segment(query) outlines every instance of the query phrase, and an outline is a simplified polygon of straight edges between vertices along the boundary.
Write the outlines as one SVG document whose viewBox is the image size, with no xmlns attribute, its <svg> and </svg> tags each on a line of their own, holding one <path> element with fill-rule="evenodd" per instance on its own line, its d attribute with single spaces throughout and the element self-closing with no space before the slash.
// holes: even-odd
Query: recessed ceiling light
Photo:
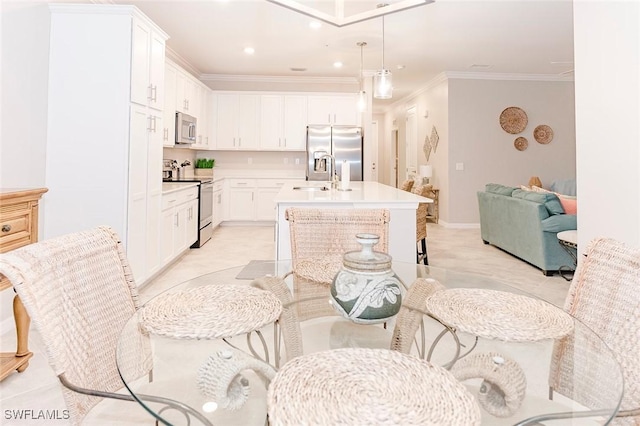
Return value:
<svg viewBox="0 0 640 426">
<path fill-rule="evenodd" d="M 244 49 L 244 53 L 251 55 L 255 53 L 255 49 L 251 47 L 245 47 Z"/>
<path fill-rule="evenodd" d="M 343 63 L 339 61 L 335 61 L 337 62 L 334 62 L 333 66 L 335 67 L 333 68 L 341 68 L 343 65 Z"/>
<path fill-rule="evenodd" d="M 322 25 L 321 22 L 317 21 L 312 21 L 309 23 L 309 27 L 313 29 L 317 29 L 321 28 Z"/>
</svg>

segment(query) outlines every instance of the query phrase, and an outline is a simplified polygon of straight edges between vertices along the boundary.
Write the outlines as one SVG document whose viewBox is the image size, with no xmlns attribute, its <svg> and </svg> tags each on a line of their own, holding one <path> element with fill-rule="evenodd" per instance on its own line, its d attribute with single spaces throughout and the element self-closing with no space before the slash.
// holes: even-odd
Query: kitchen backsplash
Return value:
<svg viewBox="0 0 640 426">
<path fill-rule="evenodd" d="M 187 174 L 193 173 L 194 166 L 196 158 L 215 158 L 215 168 L 234 169 L 258 169 L 300 171 L 305 171 L 306 152 L 295 151 L 279 152 L 249 151 L 197 151 L 186 148 L 164 148 L 163 154 L 163 158 L 168 159 L 174 159 L 181 163 L 187 159 L 191 162 L 190 166 L 184 167 Z"/>
</svg>

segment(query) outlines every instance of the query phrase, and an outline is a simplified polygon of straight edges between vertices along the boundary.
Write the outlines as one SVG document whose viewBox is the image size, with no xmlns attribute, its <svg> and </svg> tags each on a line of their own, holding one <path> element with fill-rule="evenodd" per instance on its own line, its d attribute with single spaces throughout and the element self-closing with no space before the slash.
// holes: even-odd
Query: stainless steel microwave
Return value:
<svg viewBox="0 0 640 426">
<path fill-rule="evenodd" d="M 176 112 L 176 137 L 175 144 L 192 144 L 196 142 L 197 133 L 196 131 L 197 119 L 189 115 L 180 112 Z"/>
</svg>

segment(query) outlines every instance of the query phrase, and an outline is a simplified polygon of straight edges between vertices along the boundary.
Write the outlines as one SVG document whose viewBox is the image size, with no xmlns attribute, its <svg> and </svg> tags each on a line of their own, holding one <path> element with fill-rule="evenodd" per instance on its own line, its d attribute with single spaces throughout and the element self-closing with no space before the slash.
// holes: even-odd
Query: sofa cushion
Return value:
<svg viewBox="0 0 640 426">
<path fill-rule="evenodd" d="M 556 233 L 568 230 L 577 230 L 577 216 L 572 214 L 557 214 L 559 215 L 554 215 L 542 220 L 542 227 L 543 231 L 548 232 L 552 232 Z"/>
<path fill-rule="evenodd" d="M 557 195 L 549 192 L 544 192 L 524 191 L 520 189 L 515 189 L 512 193 L 512 198 L 518 198 L 534 202 L 545 205 L 550 215 L 564 214 L 565 212 L 559 199 Z"/>
<path fill-rule="evenodd" d="M 513 192 L 516 188 L 499 184 L 491 183 L 487 184 L 486 184 L 485 188 L 486 192 L 492 193 L 500 195 L 511 196 Z"/>
</svg>

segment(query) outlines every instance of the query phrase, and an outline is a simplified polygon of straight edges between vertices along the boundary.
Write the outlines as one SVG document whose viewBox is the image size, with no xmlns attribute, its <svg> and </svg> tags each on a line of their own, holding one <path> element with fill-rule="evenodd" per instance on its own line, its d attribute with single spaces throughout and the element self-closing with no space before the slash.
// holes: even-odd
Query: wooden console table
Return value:
<svg viewBox="0 0 640 426">
<path fill-rule="evenodd" d="M 38 203 L 41 196 L 49 189 L 43 188 L 35 189 L 0 189 L 0 254 L 5 252 L 36 242 L 38 237 Z M 13 312 L 17 337 L 17 352 L 6 352 L 0 353 L 0 380 L 4 379 L 15 370 L 22 373 L 28 366 L 29 360 L 34 354 L 28 350 L 28 339 L 30 319 L 19 297 L 16 295 L 13 300 Z M 0 275 L 0 291 L 12 288 L 11 284 L 4 276 Z"/>
</svg>

